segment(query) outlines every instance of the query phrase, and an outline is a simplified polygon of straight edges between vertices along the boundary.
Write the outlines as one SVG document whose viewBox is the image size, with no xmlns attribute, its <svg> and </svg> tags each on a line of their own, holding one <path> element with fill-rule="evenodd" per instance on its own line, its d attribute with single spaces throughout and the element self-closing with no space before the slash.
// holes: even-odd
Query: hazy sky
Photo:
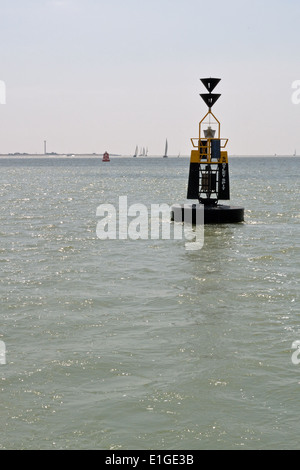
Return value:
<svg viewBox="0 0 300 470">
<path fill-rule="evenodd" d="M 215 91 L 223 94 L 212 110 L 222 123 L 222 136 L 229 138 L 228 151 L 232 154 L 292 154 L 296 148 L 300 155 L 300 104 L 292 104 L 292 83 L 300 78 L 300 0 L 44 0 L 0 0 L 0 79 L 6 83 L 6 104 L 0 104 L 0 153 L 13 152 L 43 153 L 43 141 L 47 139 L 47 151 L 61 153 L 102 152 L 106 150 L 112 153 L 132 154 L 136 145 L 149 147 L 149 154 L 163 154 L 166 137 L 169 143 L 169 154 L 190 154 L 190 137 L 197 137 L 198 123 L 208 110 L 198 94 L 206 91 L 199 78 L 214 76 L 222 79 Z"/>
</svg>

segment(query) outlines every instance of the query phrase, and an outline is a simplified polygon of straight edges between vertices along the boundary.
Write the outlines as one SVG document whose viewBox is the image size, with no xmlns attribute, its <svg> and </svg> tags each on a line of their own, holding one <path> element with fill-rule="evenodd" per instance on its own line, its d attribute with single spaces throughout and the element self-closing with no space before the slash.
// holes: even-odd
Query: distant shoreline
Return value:
<svg viewBox="0 0 300 470">
<path fill-rule="evenodd" d="M 10 158 L 14 159 L 21 158 L 45 158 L 49 159 L 62 158 L 72 159 L 77 158 L 93 158 L 102 159 L 103 154 L 96 154 L 94 153 L 90 154 L 86 153 L 80 154 L 40 154 L 18 153 L 10 153 L 8 154 L 0 154 L 0 158 Z M 229 158 L 299 158 L 299 155 L 268 155 L 234 154 L 229 156 Z M 149 155 L 146 157 L 136 157 L 135 161 L 136 160 L 145 160 L 153 158 L 162 158 L 162 155 Z M 110 154 L 109 153 L 110 157 L 119 158 L 133 158 L 133 155 Z M 183 159 L 190 158 L 190 155 L 182 155 L 179 157 L 176 155 L 171 155 L 167 158 L 174 159 Z"/>
</svg>

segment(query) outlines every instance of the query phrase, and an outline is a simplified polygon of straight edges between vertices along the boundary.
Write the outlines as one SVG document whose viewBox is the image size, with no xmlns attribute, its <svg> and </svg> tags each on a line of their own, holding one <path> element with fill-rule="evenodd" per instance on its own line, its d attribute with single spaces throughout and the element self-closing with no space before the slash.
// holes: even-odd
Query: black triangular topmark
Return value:
<svg viewBox="0 0 300 470">
<path fill-rule="evenodd" d="M 211 108 L 215 103 L 221 95 L 222 94 L 213 94 L 209 93 L 207 94 L 200 94 L 201 97 L 209 108 Z"/>
<path fill-rule="evenodd" d="M 216 78 L 202 78 L 204 79 L 200 79 L 203 84 L 209 92 L 212 92 L 216 86 L 220 81 L 222 79 Z"/>
</svg>

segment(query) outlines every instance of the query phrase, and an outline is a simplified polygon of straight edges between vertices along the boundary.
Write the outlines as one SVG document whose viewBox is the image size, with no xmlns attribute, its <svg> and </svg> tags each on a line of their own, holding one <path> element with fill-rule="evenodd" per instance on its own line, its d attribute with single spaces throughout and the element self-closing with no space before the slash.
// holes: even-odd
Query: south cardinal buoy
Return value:
<svg viewBox="0 0 300 470">
<path fill-rule="evenodd" d="M 108 152 L 105 152 L 103 155 L 102 161 L 105 162 L 109 162 L 110 160 L 110 158 Z"/>
<path fill-rule="evenodd" d="M 221 95 L 211 93 L 220 80 L 217 78 L 206 78 L 200 80 L 209 92 L 200 95 L 208 107 L 208 111 L 199 124 L 199 137 L 191 139 L 193 149 L 191 151 L 189 175 L 187 193 L 187 199 L 199 201 L 191 204 L 180 204 L 172 206 L 171 215 L 171 220 L 180 222 L 184 222 L 185 219 L 193 223 L 197 223 L 197 219 L 196 215 L 199 209 L 204 209 L 204 223 L 207 224 L 239 223 L 244 221 L 244 208 L 218 204 L 220 200 L 230 200 L 230 194 L 228 156 L 226 149 L 228 138 L 221 138 L 220 131 L 220 123 L 211 110 L 212 107 Z"/>
</svg>

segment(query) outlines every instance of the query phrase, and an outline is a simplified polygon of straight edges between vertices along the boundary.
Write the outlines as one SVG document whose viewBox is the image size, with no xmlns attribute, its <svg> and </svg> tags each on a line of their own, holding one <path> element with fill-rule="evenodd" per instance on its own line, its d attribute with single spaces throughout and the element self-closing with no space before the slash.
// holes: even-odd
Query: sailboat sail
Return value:
<svg viewBox="0 0 300 470">
<path fill-rule="evenodd" d="M 168 142 L 166 138 L 165 151 L 164 158 L 168 157 L 167 156 L 168 146 Z"/>
<path fill-rule="evenodd" d="M 136 146 L 135 152 L 133 156 L 133 157 L 137 157 L 138 151 L 138 146 Z"/>
</svg>

